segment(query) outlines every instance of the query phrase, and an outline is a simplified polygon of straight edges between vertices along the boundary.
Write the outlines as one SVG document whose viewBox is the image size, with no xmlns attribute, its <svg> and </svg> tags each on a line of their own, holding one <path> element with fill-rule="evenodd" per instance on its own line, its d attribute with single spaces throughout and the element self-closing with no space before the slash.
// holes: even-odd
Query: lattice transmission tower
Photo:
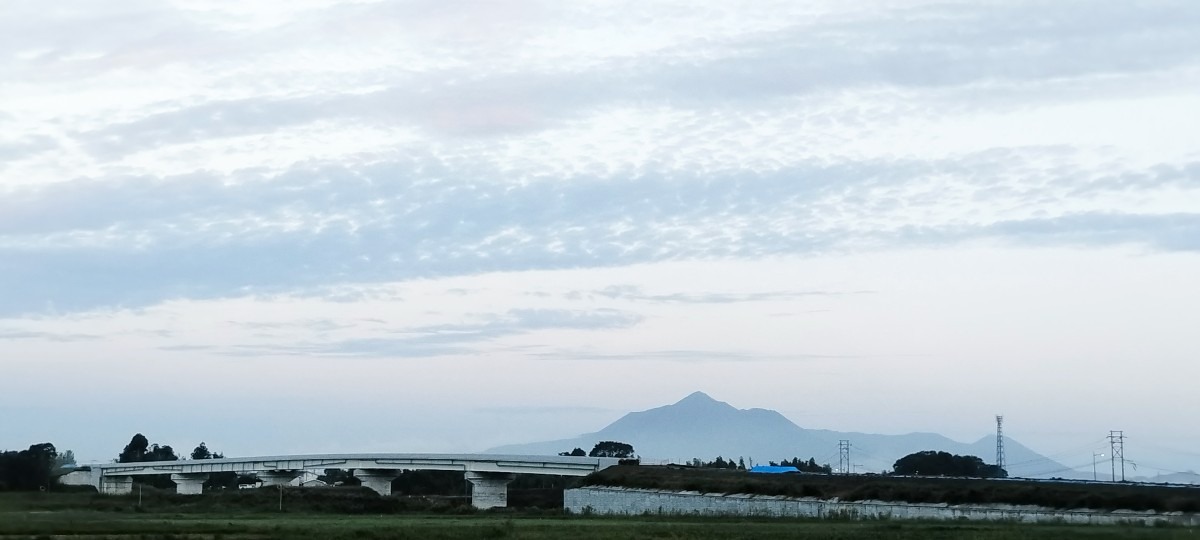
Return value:
<svg viewBox="0 0 1200 540">
<path fill-rule="evenodd" d="M 1122 431 L 1110 431 L 1109 437 L 1110 447 L 1110 466 L 1112 470 L 1112 479 L 1116 482 L 1116 464 L 1119 459 L 1120 462 L 1120 469 L 1121 481 L 1125 482 L 1125 462 L 1123 454 L 1123 442 L 1125 437 Z"/>
<path fill-rule="evenodd" d="M 839 440 L 839 468 L 843 474 L 850 474 L 851 463 L 850 456 L 850 440 Z"/>
<path fill-rule="evenodd" d="M 1002 427 L 1003 425 L 1003 415 L 996 415 L 996 466 L 1000 469 L 1005 469 L 1006 465 L 1006 461 L 1004 447 L 1004 440 Z"/>
</svg>

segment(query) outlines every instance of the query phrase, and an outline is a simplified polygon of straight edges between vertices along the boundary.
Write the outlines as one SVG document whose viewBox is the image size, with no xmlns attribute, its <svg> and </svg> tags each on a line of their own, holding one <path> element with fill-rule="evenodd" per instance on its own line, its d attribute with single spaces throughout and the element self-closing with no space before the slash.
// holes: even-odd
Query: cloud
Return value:
<svg viewBox="0 0 1200 540">
<path fill-rule="evenodd" d="M 642 320 L 641 316 L 630 312 L 608 309 L 583 311 L 552 309 L 513 309 L 502 314 L 478 316 L 479 322 L 423 326 L 389 331 L 382 334 L 377 332 L 371 337 L 361 337 L 323 341 L 308 341 L 295 344 L 241 345 L 230 348 L 222 353 L 234 356 L 297 355 L 314 356 L 417 358 L 453 355 L 478 355 L 480 346 L 503 338 L 550 330 L 612 330 L 632 327 Z"/>
<path fill-rule="evenodd" d="M 659 303 L 708 304 L 716 304 L 791 300 L 808 297 L 818 297 L 839 296 L 851 294 L 869 294 L 874 291 L 854 291 L 850 292 L 830 291 L 776 291 L 745 293 L 710 293 L 694 294 L 682 293 L 660 294 L 645 294 L 639 287 L 630 285 L 614 285 L 586 293 L 575 291 L 567 293 L 569 297 L 580 298 L 585 294 L 608 298 Z"/>
<path fill-rule="evenodd" d="M 674 361 L 690 363 L 699 362 L 745 362 L 768 361 L 791 361 L 853 359 L 862 357 L 854 355 L 796 354 L 775 355 L 736 351 L 672 349 L 664 350 L 655 350 L 615 353 L 610 353 L 570 349 L 563 349 L 531 354 L 531 356 L 548 360 L 616 361 Z"/>
<path fill-rule="evenodd" d="M 1200 10 L 1194 5 L 1176 1 L 1136 5 L 1110 3 L 1102 6 L 1082 1 L 1060 2 L 1050 7 L 1042 3 L 1020 1 L 961 4 L 927 3 L 919 6 L 877 10 L 873 16 L 851 16 L 794 26 L 724 44 L 723 55 L 709 62 L 682 62 L 669 67 L 647 66 L 662 88 L 699 100 L 748 99 L 877 85 L 909 87 L 951 87 L 1008 81 L 1036 82 L 1119 73 L 1125 75 L 1192 65 L 1200 58 L 1200 39 L 1193 30 L 1200 22 Z"/>
<path fill-rule="evenodd" d="M 943 244 L 950 242 L 981 238 L 994 238 L 1029 244 L 1085 246 L 1097 246 L 1126 244 L 1143 245 L 1165 251 L 1200 251 L 1200 213 L 1181 213 L 1162 215 L 1147 215 L 1108 213 L 1080 213 L 1051 218 L 1014 220 L 1006 220 L 978 227 L 907 227 L 897 235 L 880 237 L 881 242 L 899 239 L 907 243 Z"/>
<path fill-rule="evenodd" d="M 1036 154 L 1048 164 L 1028 164 L 1010 152 L 989 152 L 942 161 L 896 160 L 830 164 L 809 163 L 773 171 L 726 173 L 691 178 L 654 174 L 625 179 L 587 176 L 521 185 L 472 181 L 473 175 L 437 181 L 438 173 L 408 164 L 380 163 L 365 167 L 301 166 L 278 176 L 227 184 L 210 174 L 166 179 L 133 176 L 119 182 L 74 182 L 22 189 L 0 198 L 0 283 L 9 284 L 0 312 L 8 315 L 51 309 L 70 311 L 105 306 L 138 307 L 173 298 L 213 298 L 320 288 L 341 283 L 367 283 L 487 272 L 619 265 L 668 260 L 806 254 L 868 246 L 959 242 L 983 238 L 1022 242 L 1102 245 L 1132 243 L 1165 250 L 1195 250 L 1196 214 L 1112 210 L 1130 188 L 1149 193 L 1194 189 L 1198 164 L 1166 165 L 1123 173 L 1077 168 L 1052 150 Z M 755 297 L 712 294 L 705 297 L 654 298 L 658 301 L 751 302 Z M 1173 197 L 1161 203 L 1183 208 L 1187 199 Z M 1065 202 L 1083 211 L 1066 211 Z"/>
<path fill-rule="evenodd" d="M 1010 83 L 1043 90 L 1023 93 L 1024 107 L 1034 99 L 1055 99 L 1044 87 L 1074 80 L 1141 76 L 1195 65 L 1200 58 L 1200 39 L 1193 30 L 1200 20 L 1200 9 L 1185 2 L 1112 3 L 1060 2 L 1052 6 L 1020 1 L 1003 3 L 890 5 L 820 14 L 788 3 L 727 9 L 708 7 L 682 12 L 670 2 L 631 7 L 623 16 L 598 18 L 578 7 L 550 7 L 536 1 L 451 9 L 439 6 L 334 4 L 315 9 L 275 7 L 287 22 L 262 28 L 229 29 L 220 24 L 221 17 L 197 18 L 194 12 L 141 3 L 126 3 L 114 14 L 82 11 L 83 17 L 57 17 L 32 8 L 24 20 L 38 31 L 13 29 L 16 43 L 42 43 L 46 34 L 62 35 L 28 72 L 45 74 L 52 65 L 64 76 L 136 67 L 152 72 L 163 64 L 198 65 L 210 72 L 194 75 L 222 89 L 246 87 L 238 92 L 190 93 L 151 103 L 117 121 L 88 122 L 93 127 L 69 133 L 98 157 L 113 159 L 163 146 L 281 131 L 315 122 L 417 127 L 434 138 L 485 137 L 543 130 L 597 110 L 635 103 L 682 107 L 699 111 L 730 105 L 757 106 L 777 98 L 888 87 L 930 90 L 961 88 L 965 97 L 945 96 L 927 106 L 944 113 L 947 100 L 958 106 L 1015 90 Z M 602 44 L 558 54 L 545 41 L 562 38 L 545 29 L 563 27 L 604 35 L 595 28 L 625 31 L 627 54 L 605 54 Z M 367 61 L 348 68 L 342 55 L 296 47 L 297 41 L 327 34 L 350 55 L 360 47 L 370 47 L 413 63 Z M 693 33 L 665 29 L 654 20 L 683 17 L 707 31 Z M 301 71 L 290 56 L 307 54 L 329 62 L 308 62 Z M 288 92 L 256 89 L 265 77 Z M 63 60 L 73 53 L 99 56 L 88 62 Z M 384 38 L 397 35 L 425 38 L 419 43 Z M 243 62 L 240 68 L 228 67 L 234 57 Z M 480 13 L 495 13 L 495 19 L 481 20 Z M 421 65 L 421 58 L 437 58 L 431 65 Z"/>
<path fill-rule="evenodd" d="M 967 151 L 946 141 L 963 133 L 948 128 L 911 143 L 932 122 L 956 123 L 969 134 L 994 127 L 976 115 L 1034 114 L 1049 103 L 1081 105 L 1106 97 L 1139 98 L 1178 94 L 1200 70 L 1200 9 L 1188 2 L 1154 1 L 1135 6 L 1070 0 L 1050 6 L 1030 1 L 956 4 L 880 0 L 866 7 L 780 2 L 734 7 L 672 2 L 632 2 L 624 5 L 515 2 L 451 8 L 435 3 L 287 2 L 261 7 L 132 1 L 101 10 L 84 2 L 50 12 L 35 2 L 16 2 L 0 31 L 0 67 L 12 68 L 22 106 L 3 116 L 6 129 L 39 133 L 0 142 L 0 157 L 14 161 L 4 176 L 42 175 L 53 180 L 0 186 L 0 316 L 152 304 L 175 298 L 214 298 L 487 272 L 610 266 L 672 260 L 763 257 L 978 240 L 1085 245 L 1128 243 L 1164 250 L 1195 250 L 1193 210 L 1200 168 L 1195 156 L 1146 164 L 1128 162 L 1110 147 L 1067 141 L 1010 146 L 985 137 Z M 641 297 L 656 302 L 750 302 L 789 292 Z M 1034 130 L 1019 124 L 1017 141 Z M 343 289 L 344 302 L 363 299 Z"/>
<path fill-rule="evenodd" d="M 217 346 L 205 345 L 168 345 L 158 347 L 158 350 L 170 352 L 184 352 L 207 351 L 212 351 L 217 349 Z"/>
<path fill-rule="evenodd" d="M 317 319 L 315 320 L 308 320 L 281 322 L 266 322 L 250 321 L 244 322 L 230 321 L 229 324 L 251 330 L 268 330 L 303 331 L 307 333 L 328 333 L 340 330 L 359 327 L 364 323 L 372 323 L 377 324 L 382 321 L 373 321 L 360 319 L 340 322 L 330 319 Z"/>
<path fill-rule="evenodd" d="M 37 331 L 7 330 L 0 329 L 0 341 L 7 340 L 30 340 L 47 341 L 63 343 L 68 342 L 95 341 L 103 339 L 103 336 L 90 334 L 76 333 L 43 332 Z"/>
<path fill-rule="evenodd" d="M 624 413 L 624 410 L 599 407 L 569 406 L 506 406 L 502 407 L 488 407 L 476 409 L 476 411 L 485 414 L 508 415 L 567 415 L 609 413 Z"/>
<path fill-rule="evenodd" d="M 57 143 L 50 137 L 33 135 L 35 136 L 29 136 L 19 137 L 14 140 L 0 140 L 0 162 L 28 157 L 57 147 Z M 0 120 L 5 119 L 0 116 Z"/>
</svg>

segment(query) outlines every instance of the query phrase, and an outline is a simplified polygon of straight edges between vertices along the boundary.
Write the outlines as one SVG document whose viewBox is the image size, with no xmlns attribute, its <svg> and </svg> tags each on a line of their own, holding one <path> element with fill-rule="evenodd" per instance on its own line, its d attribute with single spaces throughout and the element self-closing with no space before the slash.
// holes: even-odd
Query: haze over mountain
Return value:
<svg viewBox="0 0 1200 540">
<path fill-rule="evenodd" d="M 838 441 L 851 441 L 851 461 L 857 472 L 873 472 L 889 470 L 896 459 L 913 452 L 931 450 L 978 456 L 989 462 L 995 459 L 995 436 L 985 436 L 972 443 L 959 442 L 935 433 L 916 433 L 890 435 L 808 429 L 798 426 L 777 411 L 759 408 L 739 409 L 713 398 L 702 392 L 695 392 L 674 404 L 627 414 L 599 431 L 568 439 L 496 447 L 489 452 L 524 454 L 555 454 L 578 447 L 588 451 L 599 440 L 614 440 L 632 444 L 639 455 L 647 460 L 670 460 L 678 463 L 692 458 L 743 457 L 758 463 L 795 457 L 809 458 L 838 467 Z M 1036 477 L 1083 477 L 1081 473 L 1035 452 L 1009 437 L 1005 437 L 1007 468 L 1011 476 Z"/>
</svg>

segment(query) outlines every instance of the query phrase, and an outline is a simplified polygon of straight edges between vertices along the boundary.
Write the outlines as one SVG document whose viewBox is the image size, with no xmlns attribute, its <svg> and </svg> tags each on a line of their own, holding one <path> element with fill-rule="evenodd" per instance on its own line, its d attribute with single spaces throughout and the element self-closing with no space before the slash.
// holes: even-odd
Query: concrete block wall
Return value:
<svg viewBox="0 0 1200 540">
<path fill-rule="evenodd" d="M 979 520 L 1025 522 L 1049 522 L 1083 524 L 1115 524 L 1132 523 L 1151 524 L 1162 522 L 1190 526 L 1200 525 L 1200 515 L 1174 512 L 1166 513 L 1121 511 L 1065 510 L 1028 506 L 992 505 L 961 505 L 904 503 L 877 501 L 846 501 L 737 494 L 729 495 L 607 487 L 586 487 L 564 491 L 564 506 L 569 512 L 626 515 L 652 514 L 758 516 L 818 518 L 869 519 Z"/>
</svg>

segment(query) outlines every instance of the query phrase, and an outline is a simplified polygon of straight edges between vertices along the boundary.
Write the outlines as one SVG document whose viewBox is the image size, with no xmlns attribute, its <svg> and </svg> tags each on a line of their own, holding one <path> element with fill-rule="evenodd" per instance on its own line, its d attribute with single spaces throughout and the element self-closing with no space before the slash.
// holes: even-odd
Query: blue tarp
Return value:
<svg viewBox="0 0 1200 540">
<path fill-rule="evenodd" d="M 754 473 L 779 474 L 780 473 L 798 473 L 799 471 L 795 466 L 776 466 L 756 465 L 749 470 L 749 472 Z"/>
</svg>

